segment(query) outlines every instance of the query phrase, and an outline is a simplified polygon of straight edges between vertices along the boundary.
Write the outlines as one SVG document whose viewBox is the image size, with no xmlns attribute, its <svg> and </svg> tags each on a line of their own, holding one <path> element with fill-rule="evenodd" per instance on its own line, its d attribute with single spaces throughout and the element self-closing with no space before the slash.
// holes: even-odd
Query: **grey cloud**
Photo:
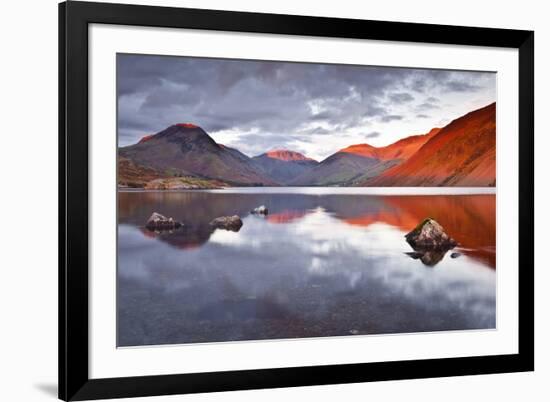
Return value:
<svg viewBox="0 0 550 402">
<path fill-rule="evenodd" d="M 319 113 L 314 114 L 309 117 L 309 120 L 313 121 L 328 120 L 334 117 L 334 115 L 328 111 L 324 111 Z"/>
<path fill-rule="evenodd" d="M 369 105 L 363 115 L 366 117 L 374 117 L 387 115 L 388 113 L 386 109 L 377 105 Z"/>
<path fill-rule="evenodd" d="M 399 115 L 384 115 L 386 116 L 382 116 L 381 119 L 382 122 L 389 122 L 393 121 L 402 120 L 403 118 L 403 116 Z"/>
<path fill-rule="evenodd" d="M 439 108 L 439 105 L 435 104 L 436 103 L 426 101 L 416 106 L 416 110 L 419 111 L 424 111 L 428 110 L 437 109 Z"/>
<path fill-rule="evenodd" d="M 315 127 L 315 128 L 308 130 L 307 129 L 307 133 L 312 134 L 318 134 L 323 135 L 332 133 L 332 131 L 321 127 Z"/>
<path fill-rule="evenodd" d="M 450 81 L 445 84 L 447 89 L 451 91 L 458 92 L 473 92 L 479 89 L 480 88 L 478 85 L 474 85 L 470 83 L 456 80 L 452 80 L 454 81 Z"/>
<path fill-rule="evenodd" d="M 380 132 L 374 131 L 372 132 L 371 132 L 365 135 L 365 138 L 376 138 L 380 136 L 381 134 Z"/>
<path fill-rule="evenodd" d="M 399 92 L 401 93 L 394 93 L 389 95 L 389 99 L 393 102 L 399 104 L 409 102 L 414 100 L 414 98 L 411 94 L 403 92 Z"/>
<path fill-rule="evenodd" d="M 127 130 L 142 132 L 142 133 L 147 132 L 150 126 L 149 126 L 148 122 L 143 119 L 139 118 L 132 118 L 128 115 L 124 115 L 119 118 L 119 125 Z"/>
<path fill-rule="evenodd" d="M 292 140 L 306 142 L 310 134 L 322 134 L 323 128 L 303 132 L 304 122 L 318 122 L 342 133 L 351 129 L 362 129 L 371 123 L 381 124 L 405 118 L 406 113 L 400 110 L 392 110 L 392 106 L 408 107 L 413 116 L 422 112 L 412 104 L 414 99 L 423 98 L 420 92 L 434 94 L 436 89 L 462 91 L 480 85 L 481 73 L 466 73 L 431 70 L 382 67 L 238 60 L 164 56 L 133 55 L 118 54 L 117 60 L 118 116 L 119 141 L 124 145 L 136 141 L 143 135 L 157 132 L 174 123 L 191 122 L 199 125 L 211 134 L 228 129 L 240 133 L 252 132 L 267 133 L 260 142 L 269 143 L 290 142 L 291 135 L 304 134 Z"/>
<path fill-rule="evenodd" d="M 411 84 L 411 89 L 412 89 L 417 92 L 422 93 L 425 91 L 426 87 L 426 80 L 420 78 L 416 78 Z"/>
<path fill-rule="evenodd" d="M 428 93 L 434 90 L 445 92 L 475 92 L 483 87 L 478 83 L 493 73 L 440 70 L 416 70 L 409 82 L 408 87 L 412 90 L 419 93 Z M 429 96 L 426 101 L 430 103 L 438 103 L 439 99 L 433 96 Z"/>
<path fill-rule="evenodd" d="M 430 116 L 425 114 L 417 114 L 416 117 L 418 118 L 422 118 L 422 119 L 426 118 L 430 118 Z"/>
</svg>

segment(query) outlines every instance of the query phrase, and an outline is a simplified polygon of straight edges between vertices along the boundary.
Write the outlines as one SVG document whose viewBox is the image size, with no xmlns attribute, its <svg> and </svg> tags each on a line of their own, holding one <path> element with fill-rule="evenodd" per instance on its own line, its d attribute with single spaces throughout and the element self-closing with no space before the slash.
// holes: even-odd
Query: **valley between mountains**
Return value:
<svg viewBox="0 0 550 402">
<path fill-rule="evenodd" d="M 426 186 L 487 187 L 496 185 L 496 103 L 492 104 L 457 118 L 443 128 L 435 128 L 424 134 L 410 136 L 383 147 L 375 147 L 368 144 L 355 144 L 339 150 L 322 161 L 317 161 L 297 152 L 289 150 L 271 150 L 257 156 L 250 157 L 236 149 L 217 143 L 199 126 L 189 123 L 175 124 L 155 134 L 143 137 L 138 143 L 118 149 L 118 188 L 140 188 L 157 190 L 198 189 L 219 188 L 231 186 L 346 186 L 405 187 Z"/>
</svg>

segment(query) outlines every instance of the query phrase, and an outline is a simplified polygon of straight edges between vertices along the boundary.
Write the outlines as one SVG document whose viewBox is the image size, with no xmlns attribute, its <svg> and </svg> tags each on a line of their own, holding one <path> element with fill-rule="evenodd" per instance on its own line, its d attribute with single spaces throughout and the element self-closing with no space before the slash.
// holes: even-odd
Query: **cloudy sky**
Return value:
<svg viewBox="0 0 550 402">
<path fill-rule="evenodd" d="M 340 65 L 136 55 L 117 55 L 118 92 L 118 133 L 120 146 L 136 143 L 143 135 L 156 133 L 175 123 L 190 122 L 199 125 L 219 143 L 234 147 L 252 157 L 272 149 L 291 149 L 320 160 L 351 144 L 366 143 L 377 146 L 386 145 L 413 134 L 427 133 L 432 127 L 441 127 L 460 116 L 496 100 L 496 77 L 495 73 Z"/>
</svg>

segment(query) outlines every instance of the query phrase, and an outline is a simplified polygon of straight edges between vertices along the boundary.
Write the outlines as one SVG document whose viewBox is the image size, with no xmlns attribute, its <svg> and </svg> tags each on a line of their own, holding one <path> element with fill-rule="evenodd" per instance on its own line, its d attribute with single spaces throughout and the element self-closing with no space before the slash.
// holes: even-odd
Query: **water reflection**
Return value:
<svg viewBox="0 0 550 402">
<path fill-rule="evenodd" d="M 141 193 L 119 193 L 119 261 L 118 272 L 119 346 L 341 335 L 429 331 L 458 329 L 493 328 L 495 324 L 495 195 L 383 196 L 329 194 L 233 194 L 198 192 L 166 193 Z M 439 221 L 460 244 L 461 258 L 451 259 L 448 253 L 414 254 L 402 236 L 428 215 Z M 185 223 L 184 228 L 170 233 L 150 233 L 142 226 L 153 210 Z M 212 229 L 208 224 L 216 216 L 239 214 L 245 223 L 239 233 Z M 259 205 L 266 205 L 271 213 L 266 217 L 249 215 L 249 211 Z"/>
<path fill-rule="evenodd" d="M 413 259 L 420 260 L 424 265 L 429 266 L 434 266 L 442 260 L 446 255 L 448 250 L 423 250 L 419 251 L 418 250 L 411 252 L 404 253 Z"/>
<path fill-rule="evenodd" d="M 288 223 L 301 218 L 320 206 L 348 224 L 365 227 L 378 222 L 387 224 L 407 232 L 428 216 L 438 221 L 460 244 L 466 254 L 478 259 L 495 268 L 495 241 L 496 237 L 495 222 L 495 195 L 476 195 L 390 196 L 328 195 L 321 196 L 298 194 L 232 194 L 197 192 L 136 192 L 119 194 L 119 222 L 142 226 L 153 211 L 165 211 L 166 214 L 186 223 L 186 229 L 175 233 L 170 241 L 168 235 L 159 236 L 170 244 L 191 243 L 196 246 L 207 242 L 213 230 L 207 223 L 218 216 L 238 214 L 242 217 L 248 215 L 250 209 L 261 204 L 270 204 L 270 214 L 265 218 L 272 223 Z"/>
</svg>

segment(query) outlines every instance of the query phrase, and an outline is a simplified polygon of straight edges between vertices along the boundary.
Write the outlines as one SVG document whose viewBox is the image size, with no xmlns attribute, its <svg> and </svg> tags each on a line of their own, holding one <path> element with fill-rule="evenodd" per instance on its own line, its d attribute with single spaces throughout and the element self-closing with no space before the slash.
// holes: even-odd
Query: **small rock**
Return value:
<svg viewBox="0 0 550 402">
<path fill-rule="evenodd" d="M 263 205 L 262 205 L 258 207 L 253 209 L 251 212 L 253 214 L 267 215 L 268 213 L 268 208 Z"/>
<path fill-rule="evenodd" d="M 228 230 L 238 232 L 243 225 L 242 221 L 239 216 L 235 215 L 233 216 L 224 216 L 216 218 L 210 222 L 210 225 L 216 228 Z"/>
<path fill-rule="evenodd" d="M 405 235 L 407 242 L 416 250 L 420 248 L 424 250 L 428 249 L 435 250 L 447 250 L 456 246 L 457 242 L 447 234 L 439 223 L 433 219 L 428 218 L 423 221 L 414 229 L 412 231 Z"/>
<path fill-rule="evenodd" d="M 168 218 L 154 211 L 153 213 L 146 223 L 146 228 L 150 230 L 170 230 L 177 229 L 183 225 L 179 222 L 172 219 L 174 218 Z"/>
<path fill-rule="evenodd" d="M 450 257 L 454 259 L 460 257 L 462 254 L 459 252 L 454 252 L 452 253 L 451 253 Z"/>
</svg>

